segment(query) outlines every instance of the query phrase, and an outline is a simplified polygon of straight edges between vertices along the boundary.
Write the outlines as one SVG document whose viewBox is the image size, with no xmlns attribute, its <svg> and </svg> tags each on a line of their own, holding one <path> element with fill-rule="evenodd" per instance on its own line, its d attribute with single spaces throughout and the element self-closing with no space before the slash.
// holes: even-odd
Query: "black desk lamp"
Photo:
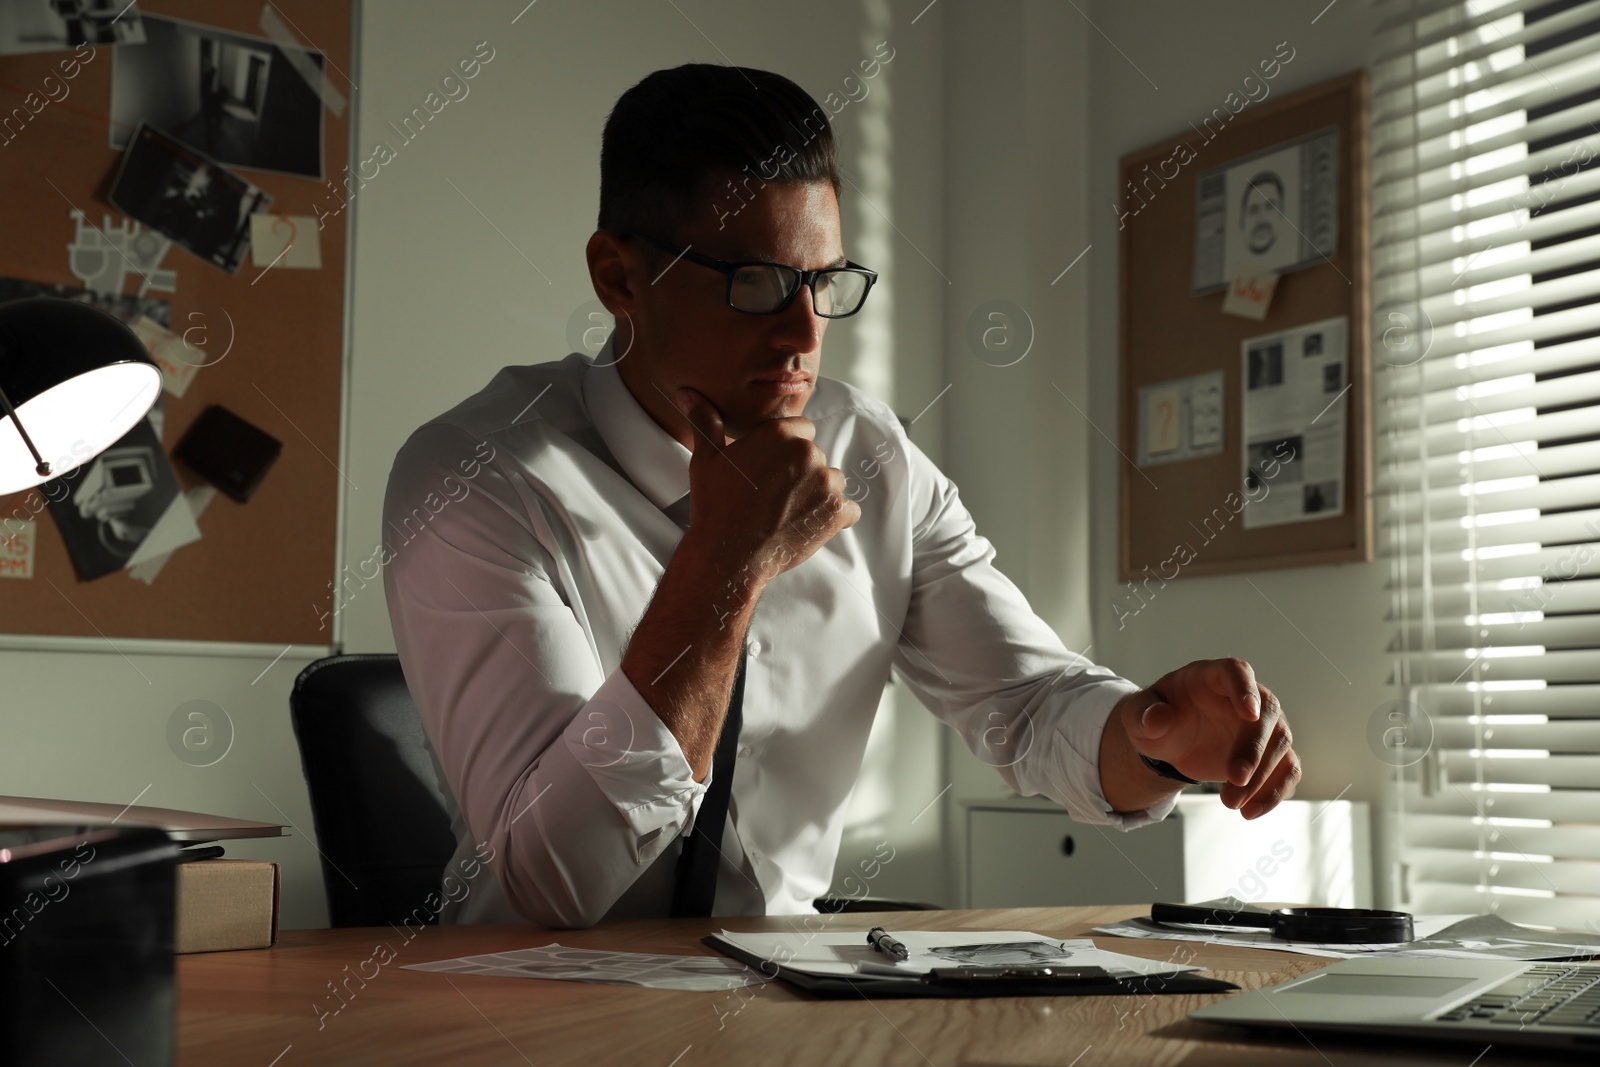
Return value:
<svg viewBox="0 0 1600 1067">
<path fill-rule="evenodd" d="M 137 335 L 117 318 L 86 303 L 40 296 L 0 303 L 0 497 L 24 490 L 75 470 L 113 444 L 143 419 L 161 393 L 162 375 Z"/>
</svg>

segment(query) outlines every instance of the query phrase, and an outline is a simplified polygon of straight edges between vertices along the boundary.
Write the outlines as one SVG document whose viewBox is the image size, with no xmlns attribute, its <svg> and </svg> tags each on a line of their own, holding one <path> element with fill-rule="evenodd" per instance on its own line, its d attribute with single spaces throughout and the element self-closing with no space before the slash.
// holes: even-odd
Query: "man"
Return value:
<svg viewBox="0 0 1600 1067">
<path fill-rule="evenodd" d="M 1241 196 L 1240 227 L 1245 236 L 1246 247 L 1255 256 L 1264 256 L 1276 243 L 1278 219 L 1283 216 L 1281 206 L 1284 200 L 1284 185 L 1280 176 L 1274 171 L 1262 171 L 1247 181 L 1246 187 Z"/>
<path fill-rule="evenodd" d="M 586 246 L 591 282 L 619 326 L 597 358 L 505 368 L 480 392 L 418 430 L 398 454 L 386 497 L 386 593 L 402 665 L 459 812 L 456 870 L 481 873 L 468 854 L 492 858 L 493 878 L 446 877 L 445 921 L 530 921 L 558 928 L 663 914 L 805 914 L 830 884 L 848 798 L 889 669 L 1021 793 L 1049 795 L 1082 819 L 1130 827 L 1165 817 L 1184 778 L 1224 781 L 1221 800 L 1253 818 L 1289 795 L 1300 774 L 1279 704 L 1238 659 L 1188 664 L 1145 689 L 1068 652 L 999 570 L 954 490 L 880 401 L 819 374 L 826 321 L 859 310 L 874 277 L 842 255 L 834 140 L 824 111 L 792 81 L 760 70 L 690 65 L 650 75 L 620 98 L 603 131 L 599 227 Z"/>
</svg>

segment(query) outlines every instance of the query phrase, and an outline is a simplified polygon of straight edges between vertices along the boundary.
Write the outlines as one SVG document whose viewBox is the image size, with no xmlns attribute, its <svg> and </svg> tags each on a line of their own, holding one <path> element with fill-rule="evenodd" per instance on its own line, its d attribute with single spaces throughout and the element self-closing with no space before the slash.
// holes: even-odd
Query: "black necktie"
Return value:
<svg viewBox="0 0 1600 1067">
<path fill-rule="evenodd" d="M 692 834 L 684 843 L 676 869 L 676 882 L 671 913 L 673 917 L 710 917 L 715 900 L 717 875 L 721 859 L 721 847 L 742 720 L 742 705 L 746 657 L 741 653 L 728 711 L 713 758 L 711 785 L 702 799 Z"/>
</svg>

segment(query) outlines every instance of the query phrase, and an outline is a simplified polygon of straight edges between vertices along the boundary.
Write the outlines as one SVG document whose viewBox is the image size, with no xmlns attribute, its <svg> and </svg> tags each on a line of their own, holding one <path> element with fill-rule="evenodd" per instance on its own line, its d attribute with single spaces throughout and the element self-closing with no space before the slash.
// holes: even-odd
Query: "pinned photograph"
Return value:
<svg viewBox="0 0 1600 1067">
<path fill-rule="evenodd" d="M 1193 292 L 1202 293 L 1227 288 L 1239 271 L 1283 273 L 1322 264 L 1337 253 L 1338 203 L 1338 131 L 1328 128 L 1201 173 L 1197 179 L 1196 238 L 1192 278 Z"/>
<path fill-rule="evenodd" d="M 1283 344 L 1279 340 L 1272 343 L 1253 347 L 1248 350 L 1248 390 L 1254 390 L 1282 385 L 1284 379 Z"/>
<path fill-rule="evenodd" d="M 1303 460 L 1305 447 L 1303 436 L 1298 435 L 1251 442 L 1246 447 L 1246 487 L 1254 493 L 1262 484 L 1297 483 L 1302 481 Z"/>
<path fill-rule="evenodd" d="M 321 53 L 303 49 L 292 64 L 276 42 L 177 19 L 149 16 L 144 19 L 145 40 L 137 46 L 116 50 L 112 74 L 110 142 L 113 148 L 125 148 L 141 123 L 158 128 L 225 165 L 320 179 L 323 173 L 322 101 L 317 90 L 296 68 L 318 71 L 318 85 L 324 59 Z"/>
<path fill-rule="evenodd" d="M 81 46 L 136 44 L 145 41 L 145 32 L 140 14 L 131 0 L 5 0 L 0 6 L 0 55 L 10 55 L 74 50 Z"/>
<path fill-rule="evenodd" d="M 1339 494 L 1341 485 L 1338 479 L 1305 485 L 1303 489 L 1303 513 L 1308 514 L 1319 514 L 1326 511 L 1337 513 L 1341 510 Z"/>
<path fill-rule="evenodd" d="M 163 451 L 154 419 L 146 418 L 91 462 L 64 476 L 47 482 L 40 486 L 80 581 L 94 580 L 201 538 L 190 506 Z M 153 418 L 161 411 L 159 403 L 152 411 Z"/>
<path fill-rule="evenodd" d="M 236 272 L 250 245 L 250 214 L 268 207 L 272 199 L 258 187 L 154 127 L 140 126 L 128 147 L 110 193 L 111 203 L 120 211 L 172 239 L 177 244 L 229 274 Z"/>
</svg>

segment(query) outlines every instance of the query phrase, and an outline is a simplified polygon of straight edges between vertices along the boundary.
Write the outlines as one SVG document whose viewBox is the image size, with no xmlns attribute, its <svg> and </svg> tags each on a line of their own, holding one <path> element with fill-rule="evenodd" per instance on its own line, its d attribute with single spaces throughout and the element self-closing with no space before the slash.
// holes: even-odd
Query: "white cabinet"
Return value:
<svg viewBox="0 0 1600 1067">
<path fill-rule="evenodd" d="M 964 907 L 976 908 L 1199 901 L 1231 896 L 1246 901 L 1276 901 L 1346 907 L 1371 905 L 1371 877 L 1367 806 L 1364 802 L 1290 800 L 1259 820 L 1247 821 L 1210 794 L 1180 796 L 1177 809 L 1165 821 L 1127 832 L 1075 821 L 1058 806 L 1040 798 L 968 801 L 960 805 L 965 852 Z"/>
<path fill-rule="evenodd" d="M 969 871 L 969 908 L 1106 904 L 1179 899 L 1184 881 L 1182 822 L 1172 818 L 1129 834 L 1103 826 L 1078 823 L 1058 807 L 1053 810 L 977 807 L 968 809 Z"/>
</svg>

